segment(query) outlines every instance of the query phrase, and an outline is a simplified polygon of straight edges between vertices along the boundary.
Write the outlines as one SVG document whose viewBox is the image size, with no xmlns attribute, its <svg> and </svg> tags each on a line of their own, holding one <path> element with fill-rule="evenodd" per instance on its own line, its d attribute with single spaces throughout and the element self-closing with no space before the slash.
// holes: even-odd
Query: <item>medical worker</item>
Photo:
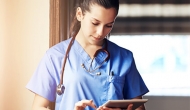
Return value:
<svg viewBox="0 0 190 110">
<path fill-rule="evenodd" d="M 122 99 L 140 99 L 149 91 L 145 84 L 136 67 L 132 52 L 126 49 L 121 47 L 107 39 L 109 36 L 112 29 L 119 10 L 119 0 L 77 0 L 78 2 L 75 9 L 73 20 L 71 28 L 71 34 L 70 38 L 57 44 L 49 49 L 45 54 L 32 77 L 26 87 L 35 94 L 32 110 L 47 110 L 51 101 L 56 103 L 55 110 L 122 110 L 119 108 L 107 108 L 102 106 L 105 102 L 109 100 Z M 143 105 L 138 108 L 138 110 L 145 110 L 145 106 Z M 128 110 L 132 110 L 132 104 L 126 109 Z"/>
</svg>

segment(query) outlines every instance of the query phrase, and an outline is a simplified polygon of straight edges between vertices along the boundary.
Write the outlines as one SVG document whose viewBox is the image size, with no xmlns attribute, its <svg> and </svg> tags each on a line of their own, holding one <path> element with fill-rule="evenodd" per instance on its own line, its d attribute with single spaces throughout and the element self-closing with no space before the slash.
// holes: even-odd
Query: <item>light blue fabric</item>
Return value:
<svg viewBox="0 0 190 110">
<path fill-rule="evenodd" d="M 69 53 L 65 68 L 64 77 L 63 81 L 65 88 L 64 94 L 60 96 L 56 94 L 56 87 L 59 83 L 60 78 L 60 74 L 66 50 L 71 39 L 67 40 L 62 42 L 54 46 L 47 51 L 40 63 L 33 76 L 29 82 L 26 87 L 30 90 L 37 94 L 38 94 L 51 101 L 56 101 L 56 110 L 73 110 L 75 103 L 81 100 L 86 99 L 92 99 L 97 106 L 101 105 L 110 99 L 130 99 L 138 96 L 143 95 L 149 91 L 136 68 L 134 60 L 132 53 L 128 50 L 120 47 L 113 43 L 108 40 L 108 50 L 110 54 L 110 59 L 102 65 L 103 66 L 91 74 L 87 73 L 81 66 L 82 62 L 88 70 L 92 59 L 89 56 L 83 49 L 77 41 L 74 42 Z M 97 68 L 105 58 L 107 54 L 99 53 L 97 57 L 93 61 L 91 70 Z M 92 110 L 94 109 L 88 106 L 85 110 Z M 102 74 L 98 76 L 92 74 L 96 74 L 98 71 Z M 113 71 L 113 75 L 109 74 Z"/>
</svg>

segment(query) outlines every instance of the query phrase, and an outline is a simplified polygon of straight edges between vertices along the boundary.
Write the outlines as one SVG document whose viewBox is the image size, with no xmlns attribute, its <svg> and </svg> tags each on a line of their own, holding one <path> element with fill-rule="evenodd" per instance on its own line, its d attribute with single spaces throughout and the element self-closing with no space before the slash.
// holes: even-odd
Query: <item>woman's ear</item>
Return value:
<svg viewBox="0 0 190 110">
<path fill-rule="evenodd" d="M 82 10 L 79 6 L 76 11 L 76 17 L 78 21 L 81 21 L 83 19 L 83 15 Z"/>
</svg>

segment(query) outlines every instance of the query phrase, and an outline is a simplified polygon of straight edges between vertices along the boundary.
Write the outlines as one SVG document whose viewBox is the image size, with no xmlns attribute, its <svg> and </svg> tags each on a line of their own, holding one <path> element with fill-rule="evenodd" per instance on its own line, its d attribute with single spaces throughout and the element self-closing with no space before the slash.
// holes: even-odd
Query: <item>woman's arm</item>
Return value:
<svg viewBox="0 0 190 110">
<path fill-rule="evenodd" d="M 33 100 L 32 110 L 49 110 L 48 107 L 50 103 L 50 101 L 37 94 L 35 94 L 34 101 Z"/>
</svg>

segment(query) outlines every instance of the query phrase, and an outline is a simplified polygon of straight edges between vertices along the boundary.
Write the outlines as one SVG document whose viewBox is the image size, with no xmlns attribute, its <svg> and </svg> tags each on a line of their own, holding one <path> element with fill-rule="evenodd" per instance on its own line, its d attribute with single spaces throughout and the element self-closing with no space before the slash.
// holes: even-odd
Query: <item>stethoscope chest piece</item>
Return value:
<svg viewBox="0 0 190 110">
<path fill-rule="evenodd" d="M 59 84 L 56 89 L 56 91 L 58 95 L 62 95 L 64 92 L 65 88 L 63 84 Z"/>
</svg>

